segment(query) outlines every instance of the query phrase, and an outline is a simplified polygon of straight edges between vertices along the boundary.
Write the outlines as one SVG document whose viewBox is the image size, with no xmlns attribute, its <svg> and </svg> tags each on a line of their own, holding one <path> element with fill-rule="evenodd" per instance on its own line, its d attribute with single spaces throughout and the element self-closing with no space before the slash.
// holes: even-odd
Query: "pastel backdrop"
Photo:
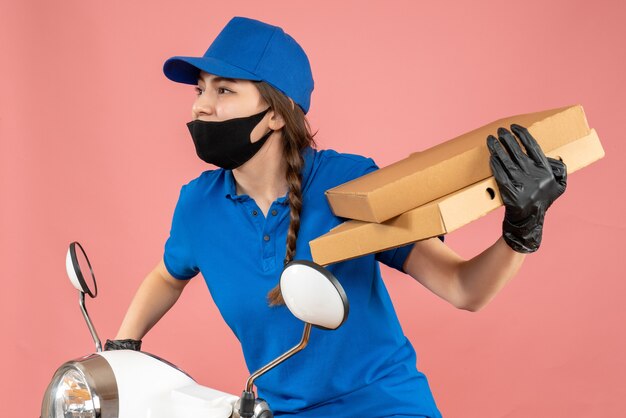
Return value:
<svg viewBox="0 0 626 418">
<path fill-rule="evenodd" d="M 309 116 L 320 147 L 371 156 L 382 166 L 501 117 L 580 103 L 604 144 L 606 158 L 570 177 L 567 192 L 548 212 L 542 249 L 528 257 L 520 272 L 484 310 L 474 313 L 454 309 L 407 276 L 385 268 L 383 273 L 404 328 L 418 353 L 418 367 L 427 374 L 437 402 L 445 417 L 622 417 L 626 395 L 625 280 L 624 118 L 626 55 L 626 8 L 621 1 L 392 1 L 188 1 L 1 1 L 0 10 L 0 252 L 3 282 L 0 294 L 0 393 L 1 417 L 38 416 L 42 395 L 54 371 L 62 362 L 94 350 L 74 293 L 64 274 L 64 258 L 68 243 L 76 239 L 86 247 L 99 281 L 100 297 L 87 305 L 102 339 L 114 336 L 139 282 L 160 260 L 180 186 L 208 168 L 195 155 L 185 124 L 189 119 L 194 88 L 169 82 L 161 73 L 163 61 L 173 55 L 201 55 L 218 31 L 234 14 L 257 18 L 283 27 L 303 45 L 311 59 L 316 84 Z M 220 317 L 201 278 L 195 278 L 178 303 L 145 338 L 144 348 L 173 362 L 207 386 L 239 394 L 247 376 L 239 346 Z M 476 255 L 499 238 L 502 209 L 448 236 L 446 243 L 464 257 Z"/>
</svg>

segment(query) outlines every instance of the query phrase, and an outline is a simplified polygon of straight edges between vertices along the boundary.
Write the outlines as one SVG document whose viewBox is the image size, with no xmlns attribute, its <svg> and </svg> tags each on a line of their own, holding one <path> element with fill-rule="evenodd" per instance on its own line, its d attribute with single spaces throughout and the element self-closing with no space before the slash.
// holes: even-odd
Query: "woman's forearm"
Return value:
<svg viewBox="0 0 626 418">
<path fill-rule="evenodd" d="M 130 305 L 120 328 L 115 339 L 132 339 L 141 340 L 144 336 L 163 316 L 174 304 L 178 299 L 184 287 L 183 285 L 177 286 L 170 283 L 159 273 L 157 268 L 146 276 L 136 293 Z"/>
<path fill-rule="evenodd" d="M 480 254 L 460 264 L 458 274 L 458 278 L 465 302 L 463 308 L 474 312 L 487 304 L 518 271 L 527 255 L 513 251 L 506 243 L 501 236 L 495 243 Z"/>
</svg>

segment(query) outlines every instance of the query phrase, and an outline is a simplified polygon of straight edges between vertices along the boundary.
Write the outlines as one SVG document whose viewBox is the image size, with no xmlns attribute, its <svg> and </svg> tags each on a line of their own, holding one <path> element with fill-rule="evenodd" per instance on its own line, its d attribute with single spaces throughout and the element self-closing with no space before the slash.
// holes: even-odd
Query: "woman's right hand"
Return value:
<svg viewBox="0 0 626 418">
<path fill-rule="evenodd" d="M 111 340 L 107 339 L 104 349 L 105 351 L 118 350 L 128 350 L 141 351 L 141 345 L 142 341 L 140 340 L 129 339 L 117 340 Z"/>
</svg>

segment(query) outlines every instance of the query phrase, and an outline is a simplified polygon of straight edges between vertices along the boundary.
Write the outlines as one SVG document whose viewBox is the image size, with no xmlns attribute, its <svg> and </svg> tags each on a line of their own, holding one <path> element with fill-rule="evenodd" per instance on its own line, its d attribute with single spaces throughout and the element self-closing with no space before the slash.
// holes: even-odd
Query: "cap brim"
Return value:
<svg viewBox="0 0 626 418">
<path fill-rule="evenodd" d="M 176 56 L 168 59 L 164 64 L 163 71 L 167 78 L 173 81 L 188 84 L 197 84 L 200 70 L 215 75 L 228 78 L 233 78 L 259 81 L 261 79 L 254 74 L 211 57 L 188 57 Z"/>
</svg>

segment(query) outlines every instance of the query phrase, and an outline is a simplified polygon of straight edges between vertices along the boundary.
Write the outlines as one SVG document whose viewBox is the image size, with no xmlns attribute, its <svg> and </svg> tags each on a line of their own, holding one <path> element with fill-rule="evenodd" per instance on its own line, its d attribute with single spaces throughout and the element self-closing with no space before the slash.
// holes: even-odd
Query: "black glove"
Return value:
<svg viewBox="0 0 626 418">
<path fill-rule="evenodd" d="M 129 339 L 117 340 L 111 340 L 107 339 L 104 350 L 106 351 L 113 350 L 129 350 L 140 351 L 142 341 L 140 340 Z"/>
<path fill-rule="evenodd" d="M 487 136 L 487 145 L 491 154 L 490 165 L 498 186 L 505 208 L 505 217 L 503 223 L 503 236 L 508 245 L 514 250 L 521 253 L 533 253 L 540 247 L 544 219 L 547 209 L 566 190 L 567 171 L 564 163 L 555 159 L 547 158 L 527 129 L 514 123 L 510 128 L 520 140 L 526 150 L 525 154 L 512 134 L 504 128 L 498 128 L 498 139 L 491 135 Z"/>
</svg>

